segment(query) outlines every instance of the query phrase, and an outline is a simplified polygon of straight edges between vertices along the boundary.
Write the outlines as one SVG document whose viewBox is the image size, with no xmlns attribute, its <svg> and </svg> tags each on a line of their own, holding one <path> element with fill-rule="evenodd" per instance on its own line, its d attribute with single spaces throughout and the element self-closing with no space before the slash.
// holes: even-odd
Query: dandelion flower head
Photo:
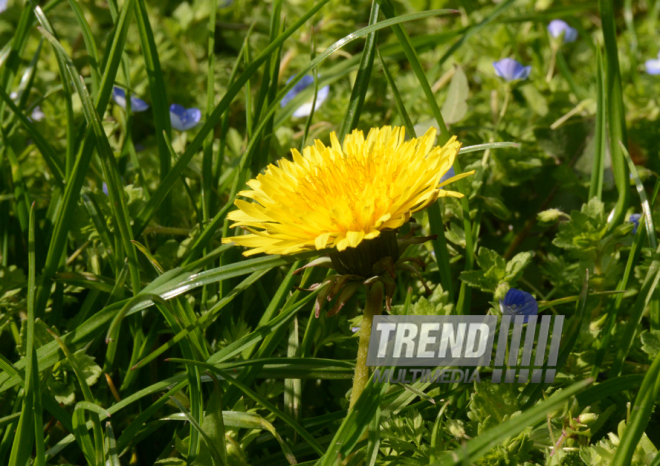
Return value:
<svg viewBox="0 0 660 466">
<path fill-rule="evenodd" d="M 224 238 L 223 242 L 247 247 L 246 256 L 264 252 L 270 254 L 293 254 L 313 249 L 335 248 L 339 251 L 356 247 L 363 241 L 376 238 L 384 231 L 397 229 L 410 219 L 411 214 L 424 208 L 442 196 L 462 197 L 461 193 L 438 189 L 473 172 L 465 173 L 440 182 L 441 177 L 450 170 L 461 145 L 453 136 L 443 147 L 433 147 L 436 137 L 436 130 L 431 128 L 424 136 L 406 141 L 404 128 L 386 126 L 379 129 L 371 129 L 365 139 L 363 132 L 356 130 L 347 136 L 342 146 L 333 132 L 330 136 L 331 143 L 328 147 L 318 140 L 301 153 L 292 149 L 292 161 L 283 158 L 275 165 L 269 165 L 265 171 L 247 183 L 251 189 L 238 194 L 253 201 L 235 200 L 238 209 L 229 214 L 228 218 L 249 231 L 246 235 Z"/>
</svg>

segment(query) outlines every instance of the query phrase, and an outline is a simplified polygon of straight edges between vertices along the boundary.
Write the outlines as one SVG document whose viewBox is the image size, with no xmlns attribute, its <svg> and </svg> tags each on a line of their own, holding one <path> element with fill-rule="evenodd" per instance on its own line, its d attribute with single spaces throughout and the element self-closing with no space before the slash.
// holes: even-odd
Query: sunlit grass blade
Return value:
<svg viewBox="0 0 660 466">
<path fill-rule="evenodd" d="M 389 70 L 381 54 L 380 49 L 376 48 L 377 52 L 383 72 L 383 73 L 394 96 L 398 113 L 402 120 L 408 134 L 412 137 L 416 137 L 414 126 L 405 108 L 405 104 L 403 103 L 403 99 Z"/>
<path fill-rule="evenodd" d="M 604 165 L 605 157 L 609 142 L 607 138 L 606 115 L 607 102 L 605 96 L 604 75 L 602 63 L 602 57 L 601 48 L 597 47 L 597 107 L 596 114 L 595 143 L 594 154 L 589 191 L 589 200 L 596 196 L 600 201 L 602 197 L 604 170 Z"/>
<path fill-rule="evenodd" d="M 86 426 L 84 411 L 86 410 L 91 411 L 93 419 L 95 414 L 109 416 L 109 413 L 92 402 L 84 401 L 80 401 L 75 406 L 72 419 L 73 419 L 73 430 L 76 440 L 79 444 L 84 455 L 87 460 L 88 464 L 93 465 L 97 464 L 98 459 L 97 452 L 95 452 L 95 444 Z"/>
<path fill-rule="evenodd" d="M 625 158 L 638 193 L 639 194 L 641 206 L 644 214 L 644 220 L 646 224 L 646 228 L 650 247 L 654 249 L 657 248 L 657 242 L 655 232 L 655 226 L 653 221 L 652 212 L 644 187 L 634 163 L 631 158 L 624 144 L 619 140 L 619 144 Z"/>
<path fill-rule="evenodd" d="M 13 35 L 13 39 L 9 47 L 7 58 L 3 64 L 2 71 L 0 75 L 0 89 L 7 91 L 11 85 L 21 63 L 21 54 L 25 47 L 31 30 L 32 12 L 30 8 L 23 8 L 17 25 Z M 0 114 L 4 114 L 4 104 L 0 104 Z"/>
<path fill-rule="evenodd" d="M 149 80 L 155 129 L 157 140 L 160 165 L 160 181 L 164 182 L 171 167 L 171 158 L 166 144 L 162 136 L 163 132 L 169 137 L 171 136 L 171 126 L 167 93 L 154 36 L 149 20 L 145 0 L 137 0 L 136 7 L 136 17 L 147 74 Z M 171 214 L 172 205 L 169 196 L 164 196 L 161 208 L 161 221 L 166 224 Z"/>
<path fill-rule="evenodd" d="M 100 76 L 99 72 L 100 62 L 98 51 L 91 28 L 87 21 L 80 5 L 74 0 L 68 0 L 69 5 L 73 11 L 82 34 L 88 55 L 90 69 L 90 73 L 92 81 L 92 94 L 95 95 L 99 91 L 100 83 Z"/>
<path fill-rule="evenodd" d="M 201 194 L 202 198 L 202 205 L 203 221 L 206 222 L 211 218 L 212 212 L 214 192 L 213 191 L 214 184 L 213 167 L 213 143 L 215 139 L 215 134 L 210 131 L 203 145 L 202 176 L 202 190 Z M 212 112 L 215 102 L 215 38 L 216 28 L 217 2 L 211 2 L 208 26 L 207 53 L 207 62 L 206 117 L 208 119 Z M 218 163 L 222 164 L 221 159 Z"/>
<path fill-rule="evenodd" d="M 306 120 L 303 131 L 300 144 L 300 151 L 302 152 L 307 143 L 307 139 L 317 104 L 318 93 L 319 89 L 319 82 L 318 69 L 314 68 L 312 71 L 314 92 L 309 115 Z M 310 60 L 313 61 L 315 56 L 315 46 L 316 48 L 314 31 L 313 28 L 311 32 L 312 38 L 312 45 L 311 49 Z"/>
<path fill-rule="evenodd" d="M 613 466 L 626 466 L 631 464 L 633 455 L 642 436 L 648 424 L 651 420 L 652 413 L 660 390 L 660 353 L 659 353 L 646 373 L 639 391 L 635 399 L 627 425 L 619 444 L 611 464 Z"/>
<path fill-rule="evenodd" d="M 159 263 L 146 247 L 137 241 L 132 240 L 132 242 L 141 253 L 147 258 L 159 275 L 164 273 L 164 270 L 160 263 Z"/>
<path fill-rule="evenodd" d="M 70 178 L 75 162 L 75 151 L 77 146 L 76 137 L 75 119 L 72 98 L 72 84 L 68 76 L 65 62 L 59 54 L 56 54 L 56 58 L 60 77 L 66 112 L 66 140 L 65 167 L 66 179 Z M 44 12 L 40 7 L 36 7 L 34 11 L 36 19 L 42 28 L 59 40 L 58 36 Z"/>
<path fill-rule="evenodd" d="M 369 85 L 372 72 L 376 49 L 377 31 L 375 31 L 366 36 L 365 46 L 362 51 L 360 63 L 355 81 L 352 89 L 347 111 L 338 131 L 337 135 L 339 140 L 343 141 L 344 137 L 352 130 L 356 128 L 359 120 L 362 108 Z M 377 0 L 372 0 L 371 10 L 369 20 L 369 25 L 377 24 L 380 9 Z"/>
<path fill-rule="evenodd" d="M 481 151 L 504 148 L 519 148 L 521 144 L 510 142 L 495 142 L 491 143 L 487 143 L 471 146 L 460 147 L 459 154 L 463 154 L 472 152 Z"/>
<path fill-rule="evenodd" d="M 19 84 L 16 94 L 18 98 L 18 107 L 23 110 L 26 109 L 27 103 L 30 93 L 34 88 L 34 83 L 37 72 L 37 65 L 41 56 L 41 52 L 43 43 L 43 39 L 41 39 L 33 56 L 29 64 L 24 71 Z"/>
<path fill-rule="evenodd" d="M 110 421 L 106 421 L 106 458 L 107 456 L 106 466 L 121 466 L 118 455 L 114 433 L 112 426 Z"/>
<path fill-rule="evenodd" d="M 629 171 L 622 150 L 616 141 L 622 141 L 627 147 L 628 143 L 620 72 L 616 37 L 617 39 L 613 0 L 599 0 L 599 9 L 602 23 L 605 51 L 605 94 L 607 98 L 607 127 L 609 131 L 610 149 L 612 168 L 618 193 L 618 199 L 614 210 L 614 214 L 610 222 L 611 228 L 623 223 L 625 212 L 628 207 L 630 198 L 629 179 Z"/>
</svg>

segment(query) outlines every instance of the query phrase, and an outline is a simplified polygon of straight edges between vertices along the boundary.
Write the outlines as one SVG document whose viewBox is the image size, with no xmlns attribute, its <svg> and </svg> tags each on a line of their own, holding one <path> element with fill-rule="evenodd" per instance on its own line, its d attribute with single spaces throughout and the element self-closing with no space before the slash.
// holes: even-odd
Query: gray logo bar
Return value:
<svg viewBox="0 0 660 466">
<path fill-rule="evenodd" d="M 447 368 L 452 366 L 467 367 L 488 367 L 493 359 L 494 366 L 490 380 L 494 383 L 542 383 L 550 383 L 554 381 L 564 320 L 564 316 L 487 316 L 374 316 L 367 362 L 367 366 L 404 367 L 422 367 Z M 441 383 L 454 383 L 456 377 L 467 383 L 479 378 L 478 370 L 461 373 L 461 369 L 444 369 L 433 371 L 417 369 L 412 371 L 389 369 L 384 372 L 379 371 L 379 378 L 407 381 L 410 377 L 421 380 L 437 380 Z M 499 332 L 494 359 L 493 352 L 498 320 L 500 320 Z"/>
<path fill-rule="evenodd" d="M 367 362 L 368 366 L 489 366 L 491 361 L 491 357 L 498 316 L 374 316 Z"/>
</svg>

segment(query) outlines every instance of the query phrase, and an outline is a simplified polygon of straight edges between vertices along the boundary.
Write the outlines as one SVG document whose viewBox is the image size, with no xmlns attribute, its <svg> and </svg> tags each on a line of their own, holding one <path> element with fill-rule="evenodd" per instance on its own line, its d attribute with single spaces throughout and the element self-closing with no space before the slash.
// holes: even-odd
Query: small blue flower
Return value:
<svg viewBox="0 0 660 466">
<path fill-rule="evenodd" d="M 456 176 L 455 173 L 453 166 L 441 177 L 441 178 L 439 182 L 440 184 L 449 179 L 455 176 Z"/>
<path fill-rule="evenodd" d="M 440 184 L 442 184 L 443 183 L 449 179 L 455 176 L 455 172 L 453 166 L 440 178 L 439 183 Z M 444 188 L 439 188 L 442 189 Z"/>
<path fill-rule="evenodd" d="M 302 91 L 314 83 L 314 78 L 310 75 L 306 75 L 287 93 L 281 101 L 281 107 L 284 107 Z M 303 104 L 293 113 L 293 117 L 297 118 L 306 117 L 310 115 L 312 109 L 313 95 L 309 101 Z M 329 86 L 327 85 L 318 90 L 318 92 L 314 109 L 316 111 L 327 98 L 329 94 Z M 286 83 L 290 82 L 293 77 L 291 77 Z"/>
<path fill-rule="evenodd" d="M 505 296 L 504 300 L 500 300 L 500 309 L 503 315 L 510 315 L 517 316 L 521 315 L 526 316 L 524 322 L 528 322 L 528 316 L 538 315 L 538 304 L 535 298 L 531 294 L 514 288 L 510 288 Z"/>
<path fill-rule="evenodd" d="M 634 225 L 632 233 L 636 234 L 639 227 L 639 222 L 641 218 L 641 214 L 631 214 L 629 218 L 628 222 L 633 224 Z"/>
<path fill-rule="evenodd" d="M 40 106 L 36 106 L 33 110 L 31 114 L 31 120 L 38 122 L 43 120 L 45 117 L 45 115 Z"/>
<path fill-rule="evenodd" d="M 508 81 L 521 80 L 527 79 L 531 71 L 531 66 L 524 66 L 514 59 L 509 58 L 505 58 L 497 62 L 493 62 L 496 74 L 500 77 Z"/>
<path fill-rule="evenodd" d="M 8 0 L 0 0 L 0 13 L 4 12 L 7 9 L 8 5 Z"/>
<path fill-rule="evenodd" d="M 646 72 L 651 75 L 659 75 L 660 73 L 660 52 L 657 59 L 652 59 L 646 60 L 645 64 Z"/>
<path fill-rule="evenodd" d="M 172 127 L 179 131 L 186 131 L 195 127 L 200 123 L 202 114 L 200 109 L 194 107 L 187 109 L 180 105 L 176 104 L 172 104 L 170 107 L 170 118 Z"/>
<path fill-rule="evenodd" d="M 108 187 L 106 183 L 104 181 L 102 184 L 102 192 L 107 196 L 109 196 L 108 189 Z"/>
<path fill-rule="evenodd" d="M 559 19 L 555 19 L 549 23 L 547 28 L 551 36 L 556 39 L 560 37 L 563 32 L 563 42 L 567 43 L 576 41 L 578 36 L 578 31 L 574 28 L 570 27 L 565 21 Z"/>
<path fill-rule="evenodd" d="M 113 88 L 112 95 L 113 99 L 118 105 L 124 109 L 126 109 L 126 94 L 124 89 L 116 86 Z M 131 112 L 142 112 L 147 110 L 149 106 L 146 102 L 132 94 L 131 99 Z"/>
</svg>

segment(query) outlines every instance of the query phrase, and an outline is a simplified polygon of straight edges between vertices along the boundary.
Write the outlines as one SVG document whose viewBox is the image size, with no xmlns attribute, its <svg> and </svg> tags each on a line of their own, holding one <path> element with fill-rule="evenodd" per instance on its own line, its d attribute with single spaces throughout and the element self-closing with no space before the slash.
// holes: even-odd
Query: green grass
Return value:
<svg viewBox="0 0 660 466">
<path fill-rule="evenodd" d="M 644 61 L 656 57 L 658 2 L 504 0 L 343 2 L 332 0 L 294 2 L 131 0 L 100 2 L 11 0 L 0 18 L 0 155 L 0 465 L 147 465 L 443 465 L 448 464 L 659 465 L 660 316 L 658 227 L 660 80 L 644 71 Z M 404 126 L 409 137 L 437 127 L 440 145 L 454 135 L 464 144 L 454 171 L 477 171 L 450 188 L 466 195 L 461 199 L 445 198 L 413 216 L 423 236 L 438 236 L 405 252 L 427 264 L 421 276 L 433 292 L 428 297 L 419 276 L 398 272 L 392 314 L 500 314 L 497 298 L 511 286 L 535 294 L 542 313 L 566 315 L 557 379 L 551 384 L 489 384 L 489 368 L 483 368 L 481 384 L 369 384 L 349 410 L 358 339 L 351 329 L 359 325 L 366 294 L 360 289 L 336 316 L 316 315 L 315 301 L 325 293 L 308 289 L 328 276 L 320 267 L 293 273 L 325 252 L 244 258 L 240 248 L 221 244 L 222 237 L 238 234 L 226 218 L 245 182 L 279 159 L 320 139 L 386 125 Z M 509 84 L 496 76 L 491 63 L 507 56 L 533 67 L 529 79 Z M 171 103 L 202 109 L 202 124 L 184 133 L 172 128 L 168 112 Z M 551 19 L 565 19 L 580 33 L 577 42 L 561 45 L 554 58 L 546 26 Z M 117 83 L 151 105 L 145 113 L 122 109 L 110 97 Z M 293 111 L 326 85 L 330 96 L 307 118 L 293 118 Z M 279 101 L 307 74 L 314 83 L 283 108 Z M 628 217 L 643 212 L 636 235 Z M 39 105 L 45 118 L 32 113 Z"/>
</svg>

